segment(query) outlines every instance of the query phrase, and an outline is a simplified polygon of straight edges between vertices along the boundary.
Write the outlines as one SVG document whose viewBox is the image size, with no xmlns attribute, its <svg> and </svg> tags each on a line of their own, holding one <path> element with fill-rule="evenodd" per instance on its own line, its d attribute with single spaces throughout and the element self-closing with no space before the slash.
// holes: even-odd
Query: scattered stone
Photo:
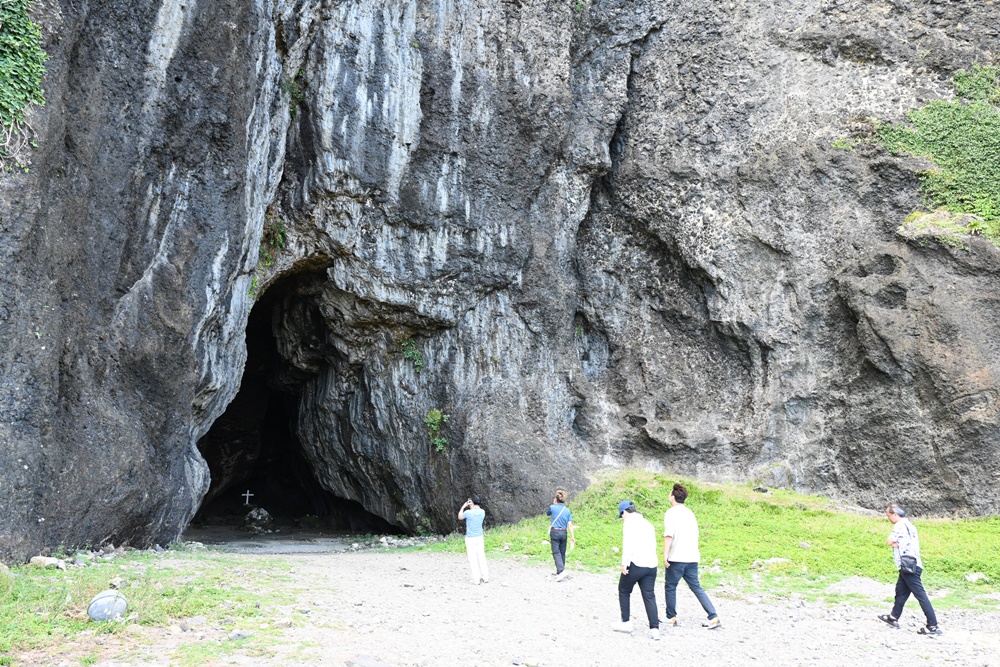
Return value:
<svg viewBox="0 0 1000 667">
<path fill-rule="evenodd" d="M 620 549 L 617 547 L 612 547 L 612 551 L 615 553 L 620 553 Z"/>
<path fill-rule="evenodd" d="M 980 572 L 976 572 L 965 575 L 965 579 L 971 583 L 989 583 L 990 580 L 988 576 Z"/>
<path fill-rule="evenodd" d="M 30 559 L 29 564 L 46 568 L 56 568 L 61 570 L 65 570 L 66 566 L 65 562 L 57 558 L 45 556 L 35 556 Z"/>
<path fill-rule="evenodd" d="M 284 618 L 276 622 L 275 626 L 279 628 L 291 628 L 293 624 L 292 618 Z"/>
<path fill-rule="evenodd" d="M 770 568 L 776 565 L 792 562 L 787 558 L 771 558 L 769 559 L 761 559 L 755 560 L 751 566 L 752 569 L 761 569 Z"/>
<path fill-rule="evenodd" d="M 93 599 L 88 606 L 87 612 L 90 619 L 97 622 L 120 619 L 123 618 L 128 606 L 126 598 L 117 590 L 107 590 L 97 594 Z"/>
<path fill-rule="evenodd" d="M 539 659 L 532 657 L 533 658 L 528 658 L 524 660 L 524 667 L 540 667 L 541 663 Z"/>
<path fill-rule="evenodd" d="M 346 667 L 390 667 L 389 665 L 369 656 L 359 656 L 346 662 Z"/>
<path fill-rule="evenodd" d="M 755 492 L 766 494 L 770 492 L 768 488 L 769 487 L 761 486 L 757 486 L 753 487 L 753 489 L 754 493 Z"/>
<path fill-rule="evenodd" d="M 807 542 L 802 542 L 798 543 L 798 546 L 803 549 L 810 549 L 811 545 Z"/>
<path fill-rule="evenodd" d="M 228 635 L 228 640 L 236 640 L 245 639 L 250 637 L 254 634 L 249 630 L 233 629 Z"/>
<path fill-rule="evenodd" d="M 122 577 L 117 576 L 109 581 L 109 587 L 113 589 L 120 589 L 124 588 L 126 583 Z"/>
</svg>

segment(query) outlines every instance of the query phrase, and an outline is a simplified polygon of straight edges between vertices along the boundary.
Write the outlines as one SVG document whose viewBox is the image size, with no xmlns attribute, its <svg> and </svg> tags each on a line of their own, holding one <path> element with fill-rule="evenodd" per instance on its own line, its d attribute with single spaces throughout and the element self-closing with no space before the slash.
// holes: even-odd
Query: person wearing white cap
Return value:
<svg viewBox="0 0 1000 667">
<path fill-rule="evenodd" d="M 660 640 L 659 622 L 655 594 L 655 585 L 658 561 L 656 549 L 657 545 L 655 530 L 651 523 L 638 513 L 632 501 L 626 500 L 619 504 L 619 518 L 623 519 L 623 540 L 621 552 L 621 574 L 618 585 L 621 622 L 615 624 L 614 629 L 623 632 L 632 632 L 630 616 L 630 597 L 635 585 L 639 585 L 649 625 L 649 637 L 654 640 Z"/>
</svg>

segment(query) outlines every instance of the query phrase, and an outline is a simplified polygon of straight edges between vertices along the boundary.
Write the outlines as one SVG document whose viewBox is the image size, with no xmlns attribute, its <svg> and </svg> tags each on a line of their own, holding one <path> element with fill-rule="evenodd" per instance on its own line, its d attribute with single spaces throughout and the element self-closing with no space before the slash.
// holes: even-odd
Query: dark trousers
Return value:
<svg viewBox="0 0 1000 667">
<path fill-rule="evenodd" d="M 552 553 L 556 568 L 557 574 L 562 572 L 565 567 L 565 563 L 567 543 L 567 530 L 550 529 L 549 535 Z"/>
<path fill-rule="evenodd" d="M 902 612 L 903 608 L 911 593 L 917 600 L 926 617 L 926 626 L 937 626 L 937 621 L 935 613 L 924 588 L 921 579 L 922 568 L 918 568 L 918 572 L 914 574 L 899 572 L 895 590 L 895 603 L 891 613 L 892 617 L 898 619 Z"/>
<path fill-rule="evenodd" d="M 707 614 L 709 620 L 716 618 L 717 614 L 715 609 L 707 594 L 700 584 L 698 574 L 698 564 L 693 562 L 670 562 L 665 574 L 665 584 L 666 614 L 668 619 L 676 617 L 676 591 L 680 581 L 683 578 Z"/>
<path fill-rule="evenodd" d="M 655 582 L 657 574 L 657 567 L 640 567 L 631 562 L 628 569 L 628 574 L 621 574 L 618 587 L 622 621 L 627 622 L 630 618 L 630 595 L 636 584 L 638 583 L 650 628 L 659 628 L 659 623 L 655 598 Z"/>
</svg>

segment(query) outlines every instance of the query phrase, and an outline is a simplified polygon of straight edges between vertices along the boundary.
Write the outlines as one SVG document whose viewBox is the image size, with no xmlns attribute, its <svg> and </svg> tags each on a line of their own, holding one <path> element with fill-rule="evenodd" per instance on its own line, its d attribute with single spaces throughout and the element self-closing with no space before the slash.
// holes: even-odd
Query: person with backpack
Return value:
<svg viewBox="0 0 1000 667">
<path fill-rule="evenodd" d="M 898 622 L 904 606 L 911 593 L 917 600 L 926 618 L 926 625 L 917 630 L 919 635 L 942 635 L 937 623 L 936 615 L 921 581 L 923 566 L 920 554 L 919 540 L 916 528 L 906 517 L 906 513 L 903 508 L 896 504 L 890 504 L 885 511 L 887 517 L 894 526 L 887 540 L 887 545 L 893 548 L 894 560 L 899 572 L 895 589 L 895 603 L 890 614 L 877 617 L 895 629 L 900 627 Z"/>
<path fill-rule="evenodd" d="M 550 518 L 549 539 L 556 570 L 555 575 L 555 581 L 561 581 L 568 576 L 564 571 L 566 559 L 567 542 L 575 548 L 575 527 L 572 522 L 572 515 L 566 504 L 566 491 L 562 489 L 557 489 L 553 502 L 546 511 L 546 515 Z"/>
</svg>

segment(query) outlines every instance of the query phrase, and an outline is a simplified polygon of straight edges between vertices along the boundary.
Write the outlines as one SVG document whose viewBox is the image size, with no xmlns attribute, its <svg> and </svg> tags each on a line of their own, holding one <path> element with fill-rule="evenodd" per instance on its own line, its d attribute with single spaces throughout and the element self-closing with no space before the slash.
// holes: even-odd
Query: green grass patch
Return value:
<svg viewBox="0 0 1000 667">
<path fill-rule="evenodd" d="M 624 499 L 632 499 L 641 513 L 660 530 L 673 483 L 680 480 L 691 492 L 686 504 L 699 517 L 703 581 L 709 588 L 724 582 L 736 586 L 741 592 L 766 591 L 782 596 L 798 593 L 808 598 L 851 599 L 851 594 L 832 595 L 825 591 L 829 585 L 852 575 L 894 584 L 897 575 L 890 550 L 884 543 L 892 525 L 883 517 L 838 510 L 831 499 L 776 489 L 765 495 L 753 491 L 751 485 L 713 484 L 645 472 L 625 471 L 602 476 L 569 504 L 576 526 L 577 548 L 567 553 L 568 567 L 592 571 L 612 571 L 618 568 L 620 555 L 613 550 L 621 545 L 621 524 L 617 516 L 617 503 Z M 1000 561 L 990 555 L 1000 552 L 1000 516 L 971 519 L 917 519 L 914 524 L 920 532 L 925 582 L 930 588 L 954 590 L 959 604 L 995 608 L 984 595 L 997 591 L 995 584 L 1000 581 Z M 551 553 L 547 540 L 548 519 L 544 515 L 486 530 L 487 554 L 508 556 L 550 565 Z M 464 540 L 455 534 L 443 542 L 428 544 L 425 550 L 464 551 Z M 972 571 L 985 573 L 993 584 L 971 584 L 963 578 Z M 775 558 L 788 560 L 769 567 L 753 567 L 755 562 Z"/>
<path fill-rule="evenodd" d="M 96 559 L 93 566 L 71 567 L 65 571 L 25 566 L 13 567 L 9 575 L 0 575 L 0 663 L 21 651 L 35 650 L 64 643 L 84 631 L 100 634 L 116 634 L 124 631 L 127 622 L 91 622 L 86 611 L 89 601 L 98 593 L 109 588 L 109 581 L 118 578 L 123 582 L 120 589 L 128 602 L 127 621 L 148 626 L 163 626 L 191 616 L 204 616 L 210 625 L 226 619 L 236 622 L 252 620 L 266 621 L 275 606 L 291 602 L 291 595 L 282 592 L 290 578 L 288 565 L 278 559 L 240 557 L 207 550 L 189 551 L 172 549 L 163 554 L 133 552 L 107 560 Z M 233 642 L 238 650 L 240 642 Z"/>
<path fill-rule="evenodd" d="M 975 215 L 983 220 L 981 232 L 994 242 L 1000 244 L 1000 67 L 977 65 L 970 70 L 958 72 L 953 79 L 956 98 L 951 101 L 936 101 L 907 113 L 908 124 L 886 124 L 879 126 L 876 132 L 880 143 L 895 154 L 909 154 L 929 159 L 937 167 L 922 173 L 921 178 L 927 206 L 933 209 L 941 209 L 954 213 Z"/>
</svg>

